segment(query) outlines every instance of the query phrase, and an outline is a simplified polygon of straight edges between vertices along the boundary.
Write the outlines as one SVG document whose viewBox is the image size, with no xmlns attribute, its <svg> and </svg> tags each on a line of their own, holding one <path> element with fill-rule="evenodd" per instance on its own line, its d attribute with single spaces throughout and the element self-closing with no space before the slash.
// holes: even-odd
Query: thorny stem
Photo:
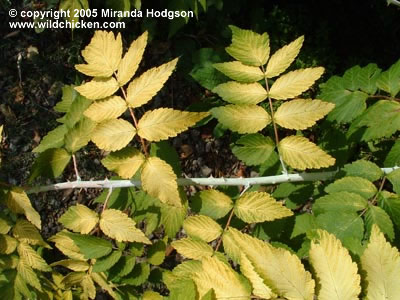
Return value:
<svg viewBox="0 0 400 300">
<path fill-rule="evenodd" d="M 221 244 L 223 235 L 227 230 L 230 225 L 232 219 L 234 214 L 234 210 L 233 207 L 228 218 L 227 222 L 223 231 L 219 238 L 214 252 L 217 252 Z M 241 197 L 250 187 L 250 185 L 247 185 L 247 187 L 246 185 L 240 194 L 239 197 Z"/>
<path fill-rule="evenodd" d="M 76 156 L 73 154 L 72 156 L 75 173 L 77 182 L 78 181 L 81 181 L 81 178 L 79 174 L 77 165 Z"/>
<path fill-rule="evenodd" d="M 277 126 L 275 122 L 274 115 L 274 111 L 273 107 L 272 100 L 269 94 L 269 88 L 268 81 L 266 75 L 265 70 L 263 66 L 261 66 L 262 70 L 262 71 L 264 74 L 264 79 L 268 96 L 269 105 L 271 113 L 271 117 L 274 131 L 276 145 L 279 156 L 284 175 L 288 173 L 286 168 L 285 163 L 284 163 L 278 147 L 279 143 L 279 138 Z"/>
</svg>

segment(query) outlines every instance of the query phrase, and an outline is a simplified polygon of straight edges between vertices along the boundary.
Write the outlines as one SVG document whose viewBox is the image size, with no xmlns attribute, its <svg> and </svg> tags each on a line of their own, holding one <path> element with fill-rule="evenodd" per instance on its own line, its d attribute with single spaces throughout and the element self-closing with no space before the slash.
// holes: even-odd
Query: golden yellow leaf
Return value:
<svg viewBox="0 0 400 300">
<path fill-rule="evenodd" d="M 231 268 L 226 264 L 222 262 L 216 257 L 204 257 L 202 260 L 202 270 L 194 273 L 192 277 L 197 287 L 200 300 L 211 288 L 215 291 L 216 299 L 227 299 L 250 300 L 251 291 L 248 286 L 241 281 L 239 275 Z"/>
<path fill-rule="evenodd" d="M 226 48 L 227 53 L 236 59 L 247 65 L 255 66 L 259 66 L 264 65 L 267 61 L 269 57 L 270 50 L 269 43 L 269 37 L 267 33 L 259 34 L 254 32 L 250 30 L 244 30 L 232 25 L 228 27 L 232 30 L 232 44 Z"/>
<path fill-rule="evenodd" d="M 62 230 L 55 235 L 49 238 L 48 240 L 55 243 L 55 245 L 62 253 L 71 258 L 75 260 L 85 260 L 84 255 L 81 253 L 79 248 L 74 242 L 67 234 L 68 233 L 66 230 Z"/>
<path fill-rule="evenodd" d="M 293 300 L 297 300 L 301 299 L 308 300 L 313 300 L 315 283 L 309 272 L 305 270 L 300 260 L 297 256 L 282 248 L 276 248 L 267 243 L 249 235 L 242 233 L 234 228 L 230 228 L 223 236 L 223 243 L 225 252 L 236 262 L 240 262 L 241 255 L 244 254 L 253 265 L 257 273 L 271 289 L 273 292 L 286 299 Z"/>
<path fill-rule="evenodd" d="M 129 107 L 139 107 L 145 104 L 152 99 L 155 94 L 161 89 L 174 70 L 178 60 L 177 58 L 158 67 L 153 68 L 149 70 L 144 73 L 139 77 L 133 80 L 129 85 L 127 89 L 127 101 Z"/>
<path fill-rule="evenodd" d="M 213 255 L 213 248 L 205 242 L 201 240 L 197 240 L 189 238 L 186 238 L 171 242 L 171 246 L 175 248 L 179 254 L 180 254 L 185 257 L 192 259 L 199 260 L 203 258 L 204 257 L 209 257 Z"/>
<path fill-rule="evenodd" d="M 26 282 L 33 287 L 40 291 L 42 291 L 41 285 L 39 279 L 36 274 L 26 261 L 21 259 L 18 263 L 17 267 L 18 275 Z"/>
<path fill-rule="evenodd" d="M 258 222 L 271 221 L 293 215 L 292 211 L 282 205 L 282 202 L 278 202 L 272 197 L 268 193 L 262 192 L 248 192 L 243 195 L 235 202 L 234 211 L 236 216 L 247 223 L 254 223 Z"/>
<path fill-rule="evenodd" d="M 366 291 L 366 300 L 376 300 L 397 299 L 400 294 L 400 254 L 398 249 L 390 245 L 386 240 L 382 232 L 380 232 L 379 228 L 375 223 L 372 227 L 370 239 L 368 245 L 361 258 L 361 266 L 366 275 L 366 282 L 368 283 Z"/>
<path fill-rule="evenodd" d="M 132 147 L 126 147 L 118 151 L 113 152 L 101 161 L 102 163 L 108 170 L 113 171 L 119 175 L 120 177 L 128 179 L 133 177 L 138 170 L 143 164 L 145 162 L 145 158 L 143 154 L 138 150 Z"/>
<path fill-rule="evenodd" d="M 59 222 L 63 224 L 67 228 L 75 232 L 78 232 L 82 234 L 87 234 L 91 232 L 98 222 L 99 220 L 98 214 L 82 204 L 77 204 L 77 205 L 69 207 L 69 209 L 60 217 Z"/>
<path fill-rule="evenodd" d="M 225 83 L 220 84 L 212 90 L 217 94 L 226 101 L 235 104 L 257 104 L 261 102 L 267 98 L 267 92 L 262 85 L 256 82 L 252 83 L 239 83 L 234 81 L 230 81 Z"/>
<path fill-rule="evenodd" d="M 122 113 L 124 113 L 127 108 L 126 102 L 122 98 L 118 96 L 111 96 L 111 97 L 101 100 L 94 102 L 89 107 L 84 113 L 85 116 L 98 123 L 102 122 L 106 120 L 118 118 Z"/>
<path fill-rule="evenodd" d="M 333 103 L 325 102 L 320 100 L 302 99 L 298 99 L 287 102 L 284 102 L 277 110 L 274 115 L 275 122 L 281 126 L 288 129 L 302 130 L 312 126 L 320 119 L 329 113 L 335 106 Z"/>
<path fill-rule="evenodd" d="M 178 207 L 181 207 L 182 205 L 181 199 L 178 191 L 177 178 L 172 168 L 169 164 L 157 157 L 149 157 L 144 164 L 143 169 L 141 174 L 141 178 L 143 189 L 149 194 L 154 197 L 158 198 L 161 202 Z"/>
<path fill-rule="evenodd" d="M 126 214 L 118 210 L 114 209 L 105 209 L 101 215 L 100 220 L 100 229 L 108 236 L 120 242 L 124 241 L 131 242 L 138 242 L 147 244 L 151 244 L 150 240 L 145 236 L 143 232 L 138 229 L 135 225 L 135 221 Z"/>
<path fill-rule="evenodd" d="M 251 262 L 246 256 L 245 254 L 241 253 L 240 264 L 240 269 L 244 276 L 248 278 L 252 285 L 254 295 L 260 297 L 264 299 L 267 299 L 276 298 L 276 294 L 274 294 L 270 288 L 266 285 L 264 281 L 257 272 Z"/>
<path fill-rule="evenodd" d="M 267 126 L 271 122 L 271 118 L 267 111 L 261 107 L 256 105 L 225 105 L 227 106 L 216 107 L 211 110 L 212 115 L 223 125 L 227 127 L 231 130 L 241 133 L 255 133 L 261 130 Z"/>
<path fill-rule="evenodd" d="M 112 77 L 108 78 L 95 78 L 90 81 L 83 84 L 79 86 L 75 87 L 75 90 L 79 92 L 83 96 L 91 100 L 96 100 L 108 97 L 114 94 L 119 88 L 118 83 L 115 78 Z"/>
<path fill-rule="evenodd" d="M 8 193 L 6 200 L 6 204 L 9 209 L 13 212 L 17 214 L 25 214 L 26 218 L 39 229 L 41 229 L 41 223 L 40 216 L 37 211 L 33 208 L 29 199 L 27 195 L 23 189 L 17 187 L 13 187 Z"/>
<path fill-rule="evenodd" d="M 88 270 L 89 269 L 89 265 L 88 262 L 80 260 L 68 259 L 63 259 L 65 260 L 58 261 L 51 264 L 50 266 L 62 266 L 67 268 L 76 272 L 83 272 Z"/>
<path fill-rule="evenodd" d="M 250 83 L 258 81 L 264 78 L 264 75 L 260 68 L 258 67 L 249 66 L 244 64 L 239 61 L 232 61 L 234 62 L 229 62 L 213 64 L 214 68 L 223 73 L 230 78 L 236 81 L 247 83 Z"/>
<path fill-rule="evenodd" d="M 51 271 L 51 269 L 49 266 L 41 256 L 31 247 L 27 244 L 23 242 L 22 242 L 18 244 L 17 249 L 19 255 L 21 260 L 25 261 L 29 266 L 35 269 L 47 272 Z"/>
<path fill-rule="evenodd" d="M 18 244 L 18 241 L 14 238 L 8 235 L 2 234 L 0 234 L 0 254 L 6 254 L 6 255 L 10 254 L 14 252 Z"/>
<path fill-rule="evenodd" d="M 332 157 L 319 148 L 318 146 L 311 142 L 306 138 L 298 136 L 289 136 L 280 141 L 278 147 L 279 151 L 282 156 L 283 160 L 290 166 L 297 169 L 303 170 L 308 168 L 312 168 L 316 169 L 323 168 L 331 166 L 335 164 L 335 158 Z"/>
<path fill-rule="evenodd" d="M 290 44 L 286 45 L 277 51 L 273 54 L 268 62 L 266 69 L 266 74 L 267 78 L 271 78 L 279 75 L 287 69 L 297 56 L 302 46 L 304 40 L 304 36 L 301 36 Z"/>
<path fill-rule="evenodd" d="M 108 77 L 113 75 L 114 71 L 116 71 L 120 62 L 122 54 L 122 42 L 120 33 L 119 32 L 116 39 L 113 32 L 96 31 L 88 46 L 82 51 L 82 55 L 87 63 L 88 64 L 79 64 L 74 67 L 80 72 L 92 77 Z"/>
<path fill-rule="evenodd" d="M 120 85 L 121 86 L 125 85 L 133 76 L 136 72 L 143 55 L 147 43 L 148 35 L 147 31 L 142 34 L 142 35 L 132 42 L 127 52 L 124 56 L 119 65 L 117 75 L 117 79 Z"/>
<path fill-rule="evenodd" d="M 108 151 L 114 151 L 119 150 L 126 146 L 134 137 L 136 133 L 136 129 L 132 125 L 131 123 L 122 119 L 111 119 L 98 124 L 92 134 L 92 140 L 100 149 Z"/>
<path fill-rule="evenodd" d="M 280 77 L 275 81 L 270 89 L 269 96 L 274 99 L 283 100 L 293 98 L 301 94 L 312 86 L 316 80 L 320 78 L 324 71 L 324 68 L 320 67 L 310 68 L 296 70 L 285 74 Z"/>
<path fill-rule="evenodd" d="M 22 219 L 18 219 L 14 227 L 13 228 L 13 236 L 22 242 L 33 245 L 38 245 L 43 246 L 47 248 L 51 248 L 43 239 L 36 227 L 31 223 L 27 221 Z"/>
<path fill-rule="evenodd" d="M 210 217 L 201 215 L 191 216 L 185 219 L 183 223 L 183 227 L 187 235 L 191 237 L 198 238 L 207 242 L 211 242 L 217 238 L 222 234 L 223 230 L 221 226 L 212 219 Z"/>
<path fill-rule="evenodd" d="M 333 235 L 323 230 L 318 230 L 319 239 L 312 240 L 311 244 L 311 248 L 309 253 L 310 257 L 310 261 L 316 273 L 320 287 L 318 291 L 318 300 L 357 300 L 361 291 L 360 282 L 360 275 L 358 275 L 358 271 L 357 264 L 353 262 L 347 249 L 343 247 L 340 241 Z"/>
<path fill-rule="evenodd" d="M 178 134 L 184 131 L 189 127 L 195 125 L 199 121 L 210 114 L 207 112 L 189 112 L 176 110 L 168 108 L 161 108 L 151 111 L 147 111 L 139 121 L 137 129 L 139 135 L 149 141 L 158 141 L 167 139 L 170 137 L 174 137 Z"/>
<path fill-rule="evenodd" d="M 80 283 L 83 289 L 83 293 L 89 297 L 89 299 L 95 299 L 96 295 L 96 288 L 90 274 L 86 274 Z"/>
</svg>

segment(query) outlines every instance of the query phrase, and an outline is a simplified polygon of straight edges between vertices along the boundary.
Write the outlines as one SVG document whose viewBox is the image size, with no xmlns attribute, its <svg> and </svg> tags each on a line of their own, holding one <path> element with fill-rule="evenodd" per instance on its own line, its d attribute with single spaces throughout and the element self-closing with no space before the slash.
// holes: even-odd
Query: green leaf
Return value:
<svg viewBox="0 0 400 300">
<path fill-rule="evenodd" d="M 255 133 L 257 134 L 251 134 L 245 135 L 236 141 L 236 145 L 232 147 L 232 152 L 241 160 L 249 166 L 254 165 L 259 165 L 266 161 L 273 151 L 275 147 L 274 143 L 270 137 L 266 137 L 261 134 Z"/>
<path fill-rule="evenodd" d="M 29 182 L 32 182 L 36 177 L 41 176 L 51 178 L 55 178 L 61 175 L 65 168 L 68 164 L 71 158 L 71 156 L 66 150 L 57 148 L 55 149 L 49 149 L 39 154 L 32 167 L 31 174 L 29 178 Z"/>
<path fill-rule="evenodd" d="M 197 193 L 191 198 L 191 208 L 196 212 L 202 215 L 208 216 L 214 219 L 219 219 L 225 216 L 233 207 L 233 203 L 231 199 L 225 194 L 217 190 L 212 189 L 208 190 L 204 190 Z"/>
<path fill-rule="evenodd" d="M 68 233 L 68 235 L 79 248 L 80 251 L 85 257 L 87 259 L 99 258 L 108 255 L 112 250 L 112 245 L 110 241 L 100 238 L 88 235 L 83 235 L 71 233 Z"/>
<path fill-rule="evenodd" d="M 207 242 L 211 242 L 217 238 L 221 235 L 223 231 L 220 225 L 210 218 L 206 216 L 199 215 L 197 216 L 190 216 L 183 221 L 183 227 L 185 231 L 188 236 L 201 239 Z"/>
<path fill-rule="evenodd" d="M 328 114 L 327 120 L 332 121 L 336 121 L 339 123 L 348 123 L 350 122 L 363 113 L 366 108 L 367 108 L 366 101 L 368 97 L 368 94 L 359 91 L 355 91 L 344 97 L 340 99 L 335 99 L 335 101 L 330 101 L 330 99 L 322 98 L 325 100 L 331 102 L 335 104 L 335 108 Z"/>
<path fill-rule="evenodd" d="M 396 96 L 397 94 L 400 90 L 400 60 L 399 60 L 394 64 L 386 71 L 381 73 L 376 83 L 378 87 L 379 88 L 384 91 L 388 92 L 392 97 Z"/>
<path fill-rule="evenodd" d="M 147 255 L 147 259 L 150 264 L 155 265 L 159 265 L 164 261 L 165 257 L 166 248 L 166 244 L 163 240 L 159 240 L 149 247 Z"/>
<path fill-rule="evenodd" d="M 184 205 L 181 207 L 171 206 L 173 205 L 162 204 L 161 207 L 161 224 L 163 224 L 165 230 L 167 235 L 171 238 L 175 237 L 176 234 L 181 228 L 187 212 L 187 207 L 188 206 Z"/>
<path fill-rule="evenodd" d="M 291 238 L 297 237 L 298 236 L 302 234 L 307 234 L 307 232 L 317 227 L 315 216 L 307 213 L 303 213 L 305 214 L 297 215 L 295 218 L 295 224 L 292 231 Z"/>
<path fill-rule="evenodd" d="M 334 211 L 354 213 L 358 211 L 362 210 L 366 208 L 368 204 L 367 200 L 358 194 L 350 192 L 344 191 L 334 192 L 330 194 L 324 196 L 317 199 L 312 207 L 314 213 L 318 215 L 325 212 L 330 212 Z"/>
<path fill-rule="evenodd" d="M 71 153 L 74 153 L 83 147 L 87 145 L 91 138 L 91 135 L 97 124 L 90 119 L 85 117 L 75 125 L 73 129 L 68 132 L 65 136 L 65 149 Z"/>
<path fill-rule="evenodd" d="M 175 248 L 179 254 L 180 254 L 190 259 L 200 260 L 204 257 L 208 257 L 212 256 L 214 251 L 213 251 L 212 247 L 205 242 L 201 240 L 198 240 L 189 238 L 185 238 L 173 242 L 172 241 L 171 246 Z"/>
<path fill-rule="evenodd" d="M 369 181 L 365 179 L 360 177 L 348 176 L 335 181 L 336 182 L 332 183 L 325 188 L 325 192 L 331 194 L 337 192 L 350 192 L 358 194 L 366 199 L 373 197 L 377 192 L 376 186 Z"/>
<path fill-rule="evenodd" d="M 54 108 L 54 111 L 67 113 L 69 110 L 73 102 L 78 95 L 78 94 L 74 88 L 74 85 L 64 85 L 62 88 L 62 101 L 58 102 Z"/>
<path fill-rule="evenodd" d="M 116 264 L 110 269 L 109 274 L 110 280 L 112 280 L 118 277 L 123 277 L 129 274 L 133 270 L 136 263 L 136 257 L 132 255 L 127 255 L 129 256 L 122 256 Z"/>
<path fill-rule="evenodd" d="M 343 212 L 337 211 L 334 211 L 321 214 L 316 217 L 316 221 L 319 228 L 323 229 L 333 234 L 343 242 L 344 238 L 353 237 L 359 240 L 362 240 L 364 235 L 364 225 L 363 221 L 361 217 L 355 213 Z"/>
<path fill-rule="evenodd" d="M 254 83 L 239 83 L 234 81 L 230 81 L 219 85 L 213 89 L 213 92 L 218 94 L 222 99 L 233 104 L 257 104 L 261 102 L 267 98 L 267 92 L 262 85 L 256 82 Z"/>
<path fill-rule="evenodd" d="M 60 125 L 51 131 L 44 137 L 43 138 L 38 146 L 31 151 L 33 152 L 40 153 L 52 148 L 59 148 L 63 146 L 64 145 L 64 141 L 65 135 L 68 131 L 66 125 Z"/>
<path fill-rule="evenodd" d="M 357 65 L 353 67 L 352 67 L 345 72 L 343 76 L 345 87 L 346 88 L 350 90 L 355 91 L 358 89 L 358 76 L 361 70 L 361 67 Z"/>
<path fill-rule="evenodd" d="M 179 177 L 181 176 L 182 172 L 181 167 L 181 163 L 177 152 L 174 147 L 173 147 L 166 141 L 161 141 L 157 143 L 151 143 L 150 155 L 158 157 L 163 160 L 167 162 L 173 169 L 174 173 Z"/>
<path fill-rule="evenodd" d="M 96 260 L 95 265 L 94 263 L 92 271 L 95 272 L 103 272 L 108 270 L 116 264 L 119 260 L 121 258 L 122 252 L 122 251 L 117 250 L 119 251 L 114 251 L 110 254 L 108 256 L 104 256 Z"/>
<path fill-rule="evenodd" d="M 356 176 L 364 178 L 372 182 L 377 180 L 383 176 L 383 172 L 376 164 L 369 161 L 363 160 L 359 160 L 350 164 L 346 164 L 342 170 L 345 174 L 345 176 Z"/>
<path fill-rule="evenodd" d="M 132 178 L 145 161 L 144 155 L 138 150 L 133 147 L 128 146 L 118 151 L 110 153 L 108 156 L 101 161 L 102 163 L 108 170 L 113 171 L 123 178 L 128 179 Z"/>
<path fill-rule="evenodd" d="M 169 299 L 172 300 L 195 300 L 197 295 L 195 285 L 192 279 L 183 278 L 178 280 L 173 281 L 169 286 L 168 284 L 168 289 L 170 290 L 170 294 Z"/>
<path fill-rule="evenodd" d="M 233 80 L 245 83 L 251 83 L 259 81 L 264 78 L 264 75 L 260 68 L 246 65 L 241 63 L 240 61 L 233 61 L 229 62 L 213 64 L 214 68 L 221 72 Z"/>
<path fill-rule="evenodd" d="M 375 94 L 377 87 L 376 83 L 378 78 L 381 73 L 381 71 L 376 64 L 371 63 L 366 66 L 360 69 L 358 74 L 357 81 L 357 87 L 361 89 L 363 91 L 369 94 Z"/>
<path fill-rule="evenodd" d="M 269 47 L 269 37 L 267 33 L 264 33 L 261 35 L 249 30 L 244 30 L 232 25 L 229 26 L 232 32 L 232 44 L 225 49 L 231 56 L 245 64 L 253 66 L 260 66 L 266 64 L 269 57 L 270 48 Z"/>
<path fill-rule="evenodd" d="M 389 215 L 398 228 L 400 228 L 400 197 L 397 195 L 384 191 L 378 195 L 378 200 L 379 206 L 383 208 Z"/>
<path fill-rule="evenodd" d="M 368 238 L 370 236 L 373 224 L 377 224 L 379 228 L 382 233 L 386 234 L 390 240 L 393 240 L 395 235 L 394 231 L 393 224 L 389 216 L 382 208 L 375 206 L 370 205 L 365 215 L 365 221 L 367 233 Z"/>
<path fill-rule="evenodd" d="M 254 223 L 267 221 L 271 221 L 293 215 L 293 212 L 282 205 L 282 202 L 278 202 L 267 193 L 263 192 L 248 192 L 243 195 L 235 202 L 234 211 L 236 216 L 247 223 Z"/>
<path fill-rule="evenodd" d="M 388 180 L 392 183 L 393 187 L 393 189 L 396 193 L 400 195 L 400 169 L 396 169 L 387 175 Z"/>
<path fill-rule="evenodd" d="M 400 140 L 397 140 L 387 155 L 385 160 L 384 162 L 384 166 L 387 167 L 399 166 L 400 164 Z"/>
<path fill-rule="evenodd" d="M 68 111 L 63 117 L 63 118 L 56 120 L 65 124 L 70 129 L 74 127 L 76 123 L 77 123 L 82 119 L 84 111 L 89 107 L 92 102 L 84 97 L 79 95 L 78 95 L 74 101 L 72 103 Z"/>
<path fill-rule="evenodd" d="M 271 118 L 267 112 L 262 107 L 255 105 L 228 105 L 224 106 L 218 107 L 211 109 L 212 115 L 221 123 L 225 126 L 234 131 L 241 133 L 255 133 L 261 130 L 267 126 L 271 122 Z"/>
<path fill-rule="evenodd" d="M 139 263 L 141 264 L 136 264 L 132 272 L 130 273 L 121 280 L 121 283 L 135 286 L 139 286 L 146 282 L 150 273 L 150 265 L 147 263 Z"/>
<path fill-rule="evenodd" d="M 91 232 L 98 222 L 99 219 L 97 213 L 85 206 L 78 203 L 77 205 L 69 207 L 69 209 L 60 217 L 58 221 L 64 225 L 67 228 L 73 231 L 78 232 L 82 234 L 87 234 Z"/>
</svg>

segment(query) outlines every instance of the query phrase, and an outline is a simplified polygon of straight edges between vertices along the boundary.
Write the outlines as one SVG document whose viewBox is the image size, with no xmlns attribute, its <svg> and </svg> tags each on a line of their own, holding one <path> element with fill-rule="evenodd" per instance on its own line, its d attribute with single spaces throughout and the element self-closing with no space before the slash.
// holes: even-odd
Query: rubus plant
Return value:
<svg viewBox="0 0 400 300">
<path fill-rule="evenodd" d="M 400 292 L 400 253 L 389 241 L 397 245 L 400 225 L 400 192 L 399 147 L 393 134 L 399 129 L 378 122 L 383 113 L 391 124 L 397 125 L 400 82 L 399 62 L 381 74 L 377 67 L 355 68 L 342 78 L 335 77 L 322 86 L 321 100 L 298 99 L 322 74 L 323 68 L 310 68 L 283 73 L 296 58 L 303 42 L 303 36 L 269 56 L 269 36 L 231 26 L 233 37 L 227 52 L 237 61 L 215 64 L 216 68 L 234 80 L 217 86 L 214 91 L 230 104 L 211 109 L 211 115 L 228 128 L 241 134 L 232 149 L 235 155 L 249 166 L 269 167 L 280 160 L 283 175 L 254 178 L 182 178 L 178 155 L 166 141 L 208 116 L 208 112 L 196 113 L 164 108 L 146 111 L 144 107 L 163 86 L 175 68 L 177 59 L 151 69 L 134 78 L 147 43 L 147 32 L 135 40 L 124 55 L 121 36 L 99 30 L 81 54 L 87 63 L 76 65 L 78 71 L 93 78 L 79 86 L 64 86 L 62 99 L 54 109 L 65 114 L 59 119 L 60 125 L 45 136 L 34 152 L 39 153 L 31 171 L 30 182 L 41 176 L 52 178 L 60 176 L 72 159 L 77 181 L 24 189 L 0 183 L 0 204 L 7 208 L 0 213 L 0 295 L 4 299 L 95 299 L 102 290 L 113 299 L 169 299 L 173 300 L 242 299 L 397 299 Z M 339 122 L 328 129 L 335 132 L 345 127 L 350 147 L 360 147 L 372 156 L 381 143 L 394 144 L 384 161 L 392 168 L 381 168 L 373 162 L 363 159 L 353 161 L 337 171 L 290 174 L 286 166 L 299 170 L 332 167 L 336 160 L 306 137 L 308 130 L 328 113 L 328 120 Z M 27 194 L 52 190 L 83 187 L 106 188 L 94 202 L 101 204 L 100 209 L 91 209 L 87 202 L 71 206 L 58 220 L 65 228 L 45 241 L 40 234 L 41 224 L 40 216 L 31 205 Z M 120 176 L 116 180 L 81 181 L 76 153 L 91 141 L 104 152 L 103 166 Z M 241 189 L 203 189 L 189 198 L 182 185 L 240 185 Z M 359 106 L 359 93 L 368 94 L 357 111 L 352 105 Z M 173 261 L 175 250 L 183 259 Z M 366 101 L 370 97 L 373 102 L 367 109 Z M 389 94 L 377 94 L 377 88 Z M 379 123 L 383 132 L 375 129 Z"/>
</svg>

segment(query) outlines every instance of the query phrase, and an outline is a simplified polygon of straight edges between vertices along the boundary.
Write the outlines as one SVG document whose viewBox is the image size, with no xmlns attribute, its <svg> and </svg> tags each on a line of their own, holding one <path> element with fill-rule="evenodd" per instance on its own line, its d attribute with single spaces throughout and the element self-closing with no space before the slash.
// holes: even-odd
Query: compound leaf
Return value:
<svg viewBox="0 0 400 300">
<path fill-rule="evenodd" d="M 289 165 L 294 168 L 302 170 L 309 168 L 316 168 L 316 169 L 328 167 L 334 165 L 335 159 L 323 151 L 318 146 L 311 142 L 306 138 L 298 136 L 288 136 L 281 140 L 278 146 L 280 152 L 284 161 Z"/>
<path fill-rule="evenodd" d="M 18 219 L 14 227 L 13 228 L 13 236 L 19 240 L 20 242 L 24 242 L 28 244 L 34 245 L 38 245 L 43 246 L 47 248 L 52 248 L 46 243 L 45 243 L 42 237 L 36 227 L 31 223 L 23 219 Z"/>
</svg>

